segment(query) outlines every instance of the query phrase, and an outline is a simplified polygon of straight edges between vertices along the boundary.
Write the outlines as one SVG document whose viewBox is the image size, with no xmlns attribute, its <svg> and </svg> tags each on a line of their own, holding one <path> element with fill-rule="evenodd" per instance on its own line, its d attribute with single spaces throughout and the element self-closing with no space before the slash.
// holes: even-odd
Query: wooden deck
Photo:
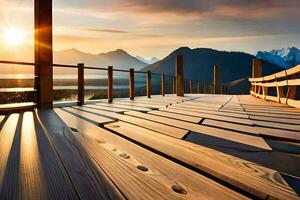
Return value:
<svg viewBox="0 0 300 200">
<path fill-rule="evenodd" d="M 0 199 L 156 199 L 195 199 L 299 199 L 300 187 L 300 110 L 286 105 L 254 98 L 249 95 L 241 96 L 219 95 L 188 95 L 181 97 L 166 94 L 166 97 L 154 96 L 150 99 L 145 97 L 138 97 L 133 101 L 126 99 L 116 99 L 111 104 L 100 101 L 81 106 L 66 106 L 52 110 L 32 110 L 0 116 Z"/>
</svg>

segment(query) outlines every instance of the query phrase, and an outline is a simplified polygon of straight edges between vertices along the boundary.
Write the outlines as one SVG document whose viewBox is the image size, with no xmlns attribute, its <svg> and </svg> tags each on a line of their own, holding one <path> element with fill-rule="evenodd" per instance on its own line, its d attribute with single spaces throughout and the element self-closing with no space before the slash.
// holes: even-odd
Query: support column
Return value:
<svg viewBox="0 0 300 200">
<path fill-rule="evenodd" d="M 37 91 L 37 107 L 40 109 L 48 109 L 53 108 L 53 62 L 52 27 L 52 0 L 34 0 L 34 13 L 35 19 L 34 23 L 35 29 L 35 35 L 34 33 L 35 39 L 34 41 L 35 45 L 35 64 L 36 62 L 35 70 L 35 74 L 36 78 L 35 83 L 35 87 Z"/>
<path fill-rule="evenodd" d="M 150 98 L 151 98 L 151 86 L 152 88 L 151 83 L 151 71 L 147 71 L 147 97 Z"/>
<path fill-rule="evenodd" d="M 173 77 L 172 82 L 172 93 L 175 94 L 176 94 L 176 77 Z"/>
<path fill-rule="evenodd" d="M 176 90 L 177 96 L 184 96 L 184 81 L 183 64 L 183 56 L 181 55 L 177 55 L 176 60 L 176 80 L 177 84 L 175 85 L 177 85 Z"/>
<path fill-rule="evenodd" d="M 189 82 L 189 91 L 190 89 L 189 93 L 192 94 L 193 92 L 193 81 L 191 79 Z"/>
<path fill-rule="evenodd" d="M 113 102 L 113 68 L 114 67 L 110 66 L 108 68 L 108 102 L 111 103 Z"/>
<path fill-rule="evenodd" d="M 197 81 L 197 93 L 200 94 L 200 81 Z"/>
<path fill-rule="evenodd" d="M 130 92 L 129 90 L 130 94 L 130 100 L 134 100 L 134 95 L 135 97 L 134 91 L 135 87 L 134 82 L 134 70 L 132 67 L 130 70 L 129 80 Z"/>
<path fill-rule="evenodd" d="M 258 59 L 253 59 L 252 70 L 252 78 L 255 78 L 262 77 L 262 61 Z M 260 89 L 259 90 L 257 89 L 261 86 L 252 86 L 252 92 L 257 93 Z"/>
<path fill-rule="evenodd" d="M 219 65 L 215 65 L 214 68 L 214 86 L 213 84 L 214 90 L 213 88 L 214 94 L 220 94 L 220 67 Z"/>
<path fill-rule="evenodd" d="M 84 105 L 84 65 L 83 63 L 79 63 L 78 66 L 78 105 L 80 106 Z"/>
<path fill-rule="evenodd" d="M 165 96 L 165 76 L 163 73 L 161 76 L 161 92 L 162 96 Z"/>
</svg>

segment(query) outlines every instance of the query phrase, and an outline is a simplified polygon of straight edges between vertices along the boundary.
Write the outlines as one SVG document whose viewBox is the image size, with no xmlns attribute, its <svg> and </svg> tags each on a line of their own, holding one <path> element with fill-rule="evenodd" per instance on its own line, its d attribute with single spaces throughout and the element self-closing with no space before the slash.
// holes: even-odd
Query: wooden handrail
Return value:
<svg viewBox="0 0 300 200">
<path fill-rule="evenodd" d="M 250 81 L 252 86 L 252 90 L 250 92 L 253 96 L 267 100 L 275 101 L 281 103 L 286 104 L 290 106 L 300 108 L 300 100 L 296 100 L 296 94 L 297 86 L 300 86 L 300 79 L 296 77 L 300 74 L 300 65 L 298 65 L 290 69 L 286 70 L 270 75 L 262 77 L 253 78 L 249 78 L 249 82 Z M 273 96 L 268 93 L 268 88 L 276 88 L 276 96 Z M 283 87 L 287 87 L 287 91 L 284 95 L 283 88 Z"/>
<path fill-rule="evenodd" d="M 147 84 L 146 93 L 147 97 L 151 98 L 152 87 L 151 80 L 151 75 L 159 75 L 161 78 L 161 95 L 165 97 L 166 91 L 166 87 L 165 78 L 167 77 L 171 79 L 172 83 L 171 87 L 171 93 L 175 94 L 179 92 L 179 94 L 183 93 L 184 89 L 184 85 L 183 80 L 184 82 L 183 73 L 183 57 L 178 55 L 177 59 L 178 63 L 177 64 L 177 72 L 180 76 L 180 80 L 177 79 L 176 76 L 167 75 L 165 74 L 153 73 L 149 71 L 145 72 L 141 71 L 134 71 L 134 69 L 127 70 L 115 69 L 112 67 L 105 68 L 91 67 L 84 64 L 80 63 L 76 65 L 60 64 L 52 64 L 53 67 L 64 68 L 74 68 L 78 70 L 78 98 L 77 105 L 84 105 L 85 101 L 84 96 L 85 87 L 84 86 L 85 83 L 84 78 L 85 70 L 103 70 L 107 71 L 108 79 L 108 86 L 107 90 L 108 96 L 108 101 L 111 102 L 113 101 L 113 72 L 128 72 L 129 76 L 129 98 L 134 101 L 134 92 L 135 86 L 134 81 L 135 77 L 135 73 L 146 74 L 146 80 Z M 200 82 L 196 80 L 190 80 L 190 93 L 197 92 L 195 93 L 200 93 Z M 36 66 L 36 63 L 11 61 L 0 60 L 0 64 L 26 65 L 31 66 Z M 196 86 L 196 90 L 193 92 L 193 85 L 195 81 Z M 291 85 L 295 84 L 295 80 L 289 82 L 290 86 Z M 205 92 L 205 84 L 203 84 L 203 92 Z M 290 95 L 294 94 L 291 90 Z M 176 91 L 179 89 L 180 87 L 180 91 Z M 282 82 L 278 84 L 283 84 Z"/>
</svg>

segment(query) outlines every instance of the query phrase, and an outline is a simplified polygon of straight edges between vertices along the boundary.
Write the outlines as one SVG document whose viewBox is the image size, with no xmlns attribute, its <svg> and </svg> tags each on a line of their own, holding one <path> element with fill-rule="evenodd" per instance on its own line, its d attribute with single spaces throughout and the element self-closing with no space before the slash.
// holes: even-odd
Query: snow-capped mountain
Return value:
<svg viewBox="0 0 300 200">
<path fill-rule="evenodd" d="M 154 57 L 152 59 L 148 60 L 142 57 L 138 56 L 136 56 L 137 59 L 143 62 L 148 64 L 152 64 L 157 62 L 160 60 L 158 58 Z"/>
<path fill-rule="evenodd" d="M 265 60 L 277 65 L 281 66 L 285 68 L 290 68 L 300 64 L 300 51 L 298 48 L 294 47 L 287 47 L 289 48 L 275 49 L 269 52 L 267 51 L 259 51 L 256 56 L 257 58 Z"/>
</svg>

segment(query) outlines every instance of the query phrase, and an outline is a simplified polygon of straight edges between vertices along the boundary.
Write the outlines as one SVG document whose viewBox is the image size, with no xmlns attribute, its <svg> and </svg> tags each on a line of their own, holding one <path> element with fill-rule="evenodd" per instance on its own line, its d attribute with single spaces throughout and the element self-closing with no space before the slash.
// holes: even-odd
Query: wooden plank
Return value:
<svg viewBox="0 0 300 200">
<path fill-rule="evenodd" d="M 5 117 L 4 115 L 0 115 L 0 124 Z"/>
<path fill-rule="evenodd" d="M 56 111 L 59 115 L 70 127 L 75 128 L 80 132 L 88 136 L 99 143 L 95 145 L 92 141 L 87 141 L 86 147 L 89 151 L 90 155 L 94 158 L 101 168 L 103 168 L 108 175 L 121 191 L 128 199 L 179 199 L 218 199 L 223 198 L 234 199 L 245 198 L 245 197 L 207 178 L 202 175 L 187 169 L 137 145 L 110 132 L 85 121 L 62 110 L 57 109 Z M 188 193 L 177 195 L 171 189 L 173 185 L 180 185 Z M 126 155 L 128 159 L 121 158 L 120 155 Z M 137 168 L 145 171 L 139 171 Z"/>
<path fill-rule="evenodd" d="M 300 124 L 296 125 L 291 124 L 281 123 L 265 121 L 253 120 L 253 119 L 251 120 L 255 126 L 274 128 L 284 130 L 288 130 L 298 132 L 300 135 Z"/>
<path fill-rule="evenodd" d="M 132 106 L 145 108 L 154 109 L 158 109 L 162 107 L 165 107 L 169 104 L 157 104 L 153 103 L 149 104 L 145 103 L 141 103 L 133 101 L 123 102 L 125 101 L 117 101 L 113 103 L 115 104 L 113 105 L 119 105 Z"/>
<path fill-rule="evenodd" d="M 177 138 L 181 138 L 186 135 L 189 131 L 185 129 L 176 128 L 165 124 L 162 124 L 155 122 L 143 119 L 138 118 L 136 117 L 123 115 L 111 112 L 104 111 L 100 111 L 89 108 L 88 108 L 84 106 L 82 107 L 74 107 L 74 108 L 87 112 L 89 112 L 93 114 L 99 114 L 103 116 L 107 116 L 111 118 L 117 119 L 125 122 L 134 124 L 163 134 Z"/>
<path fill-rule="evenodd" d="M 92 113 L 84 112 L 85 111 L 75 109 L 71 107 L 64 107 L 66 108 L 62 108 L 67 111 L 72 112 L 72 114 L 74 114 L 79 117 L 84 118 L 97 123 L 99 125 L 112 122 L 114 121 L 116 121 L 110 118 L 98 115 L 90 114 Z"/>
<path fill-rule="evenodd" d="M 122 122 L 117 122 L 111 124 L 105 125 L 105 127 L 135 141 L 178 161 L 182 162 L 194 168 L 198 169 L 207 173 L 255 196 L 262 199 L 298 199 L 298 197 L 290 187 L 281 182 L 285 182 L 281 176 L 277 176 L 278 179 L 272 179 L 277 172 L 260 166 L 258 167 L 254 167 L 258 165 L 232 156 L 221 153 L 214 150 L 197 145 L 192 145 L 188 142 L 180 140 L 160 134 L 132 125 Z"/>
<path fill-rule="evenodd" d="M 162 111 L 158 110 L 159 111 L 152 111 L 148 112 L 149 114 L 161 116 L 167 117 L 169 118 L 176 119 L 189 122 L 194 123 L 199 123 L 202 119 L 203 118 L 189 116 L 187 115 L 172 113 Z"/>
<path fill-rule="evenodd" d="M 120 108 L 109 107 L 98 105 L 92 104 L 88 105 L 90 104 L 84 106 L 89 107 L 91 107 L 95 109 L 98 108 L 96 109 L 107 111 L 113 112 L 120 113 L 120 114 L 125 112 L 126 111 L 130 111 L 130 109 Z"/>
<path fill-rule="evenodd" d="M 292 123 L 296 122 L 296 121 L 300 120 L 300 116 L 289 115 L 288 113 L 284 114 L 276 114 L 268 113 L 270 114 L 265 113 L 255 112 L 247 112 L 248 115 L 252 117 L 263 117 L 262 120 L 265 117 L 270 117 L 271 119 L 275 118 L 281 120 L 287 120 L 291 119 Z"/>
<path fill-rule="evenodd" d="M 12 151 L 13 143 L 14 143 L 15 133 L 17 129 L 18 120 L 19 118 L 19 114 L 11 114 L 8 118 L 1 130 L 0 133 L 0 199 L 15 199 L 17 198 L 16 194 L 17 192 L 13 190 L 18 188 L 10 188 L 10 192 L 8 188 L 7 182 L 12 183 L 16 183 L 17 175 L 13 173 L 9 173 L 14 171 L 15 170 L 8 168 L 7 168 L 10 164 L 11 160 L 16 159 L 18 159 L 18 153 L 16 157 L 12 157 L 16 155 L 16 151 Z M 9 180 L 11 176 L 12 177 L 12 181 L 7 180 L 8 178 Z M 16 164 L 11 166 L 12 167 L 17 166 L 17 161 Z"/>
<path fill-rule="evenodd" d="M 261 151 L 262 149 L 267 150 L 271 150 L 270 146 L 261 138 L 256 136 L 259 134 L 256 132 L 249 134 L 249 135 L 234 131 L 225 130 L 222 128 L 217 128 L 209 127 L 197 124 L 185 122 L 178 120 L 153 115 L 137 112 L 131 111 L 133 112 L 125 112 L 126 115 L 134 116 L 150 120 L 157 122 L 166 124 L 170 124 L 173 126 L 180 128 L 187 129 L 194 132 L 211 136 L 235 142 L 236 144 L 232 143 L 231 142 L 229 147 L 231 147 L 235 145 L 237 149 L 238 148 L 251 151 Z M 242 145 L 237 145 L 239 144 L 244 144 Z"/>
<path fill-rule="evenodd" d="M 243 119 L 232 117 L 218 115 L 212 114 L 203 113 L 199 111 L 200 112 L 185 110 L 186 109 L 181 109 L 168 107 L 168 108 L 161 109 L 159 110 L 173 113 L 175 113 L 189 115 L 191 116 L 204 118 L 209 119 L 211 119 L 223 121 L 234 123 L 242 124 L 247 125 L 253 125 L 253 123 L 248 119 Z"/>
<path fill-rule="evenodd" d="M 261 127 L 257 126 L 256 128 L 260 134 L 266 137 L 273 138 L 288 141 L 296 142 L 300 142 L 300 136 L 299 132 L 287 130 L 285 130 L 269 127 L 271 128 L 265 127 Z"/>
<path fill-rule="evenodd" d="M 141 103 L 146 104 L 153 104 L 151 103 L 162 105 L 169 105 L 173 103 L 182 102 L 180 101 L 173 100 L 163 99 L 156 99 L 152 98 L 148 99 L 140 99 L 137 97 L 136 97 L 133 102 Z M 122 102 L 132 102 L 132 100 L 128 99 L 123 99 L 118 101 Z"/>
<path fill-rule="evenodd" d="M 250 119 L 256 121 L 266 121 L 271 122 L 282 123 L 287 124 L 300 125 L 300 118 L 298 119 L 289 119 L 282 117 L 263 116 L 257 116 L 249 114 L 250 115 Z M 299 129 L 300 131 L 300 128 Z"/>
<path fill-rule="evenodd" d="M 189 106 L 182 106 L 182 104 L 175 104 L 177 105 L 168 106 L 168 108 L 176 108 L 191 111 L 205 113 L 209 114 L 213 114 L 225 116 L 232 117 L 248 119 L 249 118 L 247 114 L 243 111 L 239 111 L 239 113 L 233 112 L 227 112 L 227 110 L 219 109 L 221 110 L 210 110 L 203 107 Z"/>
<path fill-rule="evenodd" d="M 38 121 L 32 112 L 25 112 L 23 118 L 21 133 L 20 151 L 20 165 L 17 169 L 19 173 L 19 187 L 18 196 L 22 199 L 79 199 L 68 176 L 56 153 L 45 134 L 45 133 Z M 14 164 L 16 164 L 16 159 Z"/>
<path fill-rule="evenodd" d="M 47 132 L 47 134 L 54 147 L 60 156 L 60 158 L 63 163 L 65 168 L 75 187 L 80 198 L 85 199 L 124 199 L 121 193 L 117 190 L 112 182 L 108 178 L 102 170 L 98 168 L 88 155 L 85 149 L 82 148 L 82 146 L 74 134 L 69 128 L 58 116 L 53 110 L 36 110 L 36 113 L 44 128 Z"/>
<path fill-rule="evenodd" d="M 8 112 L 18 112 L 25 111 L 33 109 L 36 105 L 35 103 L 15 103 L 13 104 L 1 104 L 0 107 L 0 114 L 6 114 Z"/>
<path fill-rule="evenodd" d="M 151 111 L 151 109 L 147 108 L 139 107 L 132 105 L 123 105 L 114 103 L 110 104 L 106 103 L 98 103 L 94 105 L 98 105 L 103 106 L 111 108 L 126 109 L 138 111 L 145 112 Z"/>
<path fill-rule="evenodd" d="M 202 124 L 205 125 L 215 127 L 221 129 L 226 129 L 239 132 L 246 134 L 259 136 L 259 132 L 257 130 L 254 126 L 245 125 L 237 124 L 226 122 L 218 121 L 209 119 L 205 119 Z"/>
</svg>

